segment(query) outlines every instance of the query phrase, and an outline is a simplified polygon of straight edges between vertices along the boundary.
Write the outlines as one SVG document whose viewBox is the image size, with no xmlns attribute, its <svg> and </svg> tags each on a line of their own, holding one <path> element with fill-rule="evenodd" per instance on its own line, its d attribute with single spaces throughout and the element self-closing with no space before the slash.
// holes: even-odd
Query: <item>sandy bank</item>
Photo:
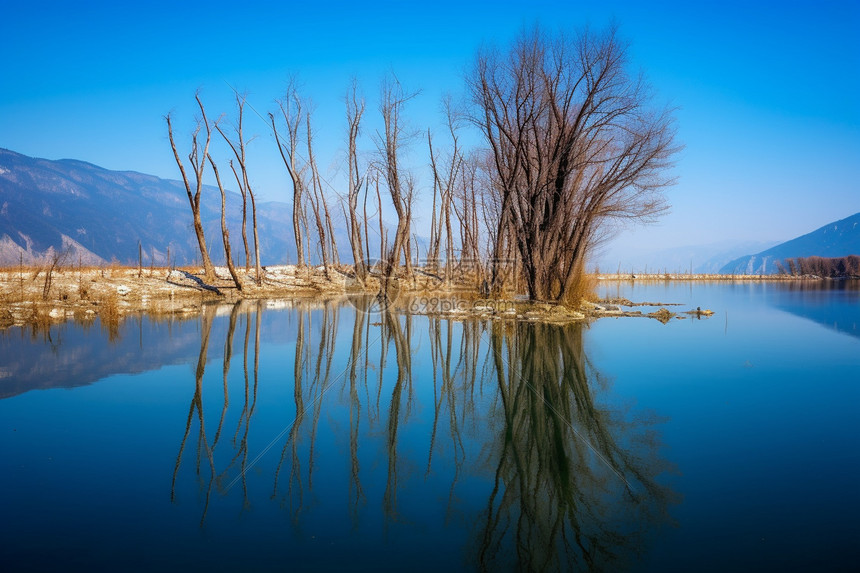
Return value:
<svg viewBox="0 0 860 573">
<path fill-rule="evenodd" d="M 218 279 L 208 283 L 204 281 L 202 269 L 130 268 L 125 267 L 49 269 L 30 267 L 0 269 L 0 328 L 16 325 L 46 326 L 67 320 L 91 321 L 98 317 L 104 325 L 116 324 L 126 315 L 144 313 L 156 315 L 197 313 L 205 303 L 217 301 L 229 302 L 242 299 L 327 298 L 339 296 L 371 296 L 380 290 L 378 280 L 370 278 L 365 288 L 361 288 L 352 277 L 349 266 L 333 267 L 328 275 L 322 267 L 299 269 L 291 265 L 264 267 L 259 286 L 254 280 L 253 271 L 242 274 L 246 287 L 240 292 L 234 285 L 225 267 L 216 269 Z M 479 298 L 472 287 L 462 284 L 445 285 L 441 278 L 429 272 L 417 270 L 415 282 L 399 281 L 393 310 L 458 319 L 477 318 L 561 323 L 605 317 L 651 317 L 662 321 L 689 316 L 664 309 L 672 303 L 633 303 L 621 300 L 611 301 L 585 302 L 577 309 L 515 297 L 503 300 L 488 300 Z M 629 275 L 599 275 L 599 280 L 631 280 Z M 673 280 L 706 280 L 703 275 L 678 275 Z M 648 275 L 634 280 L 667 280 L 664 275 Z M 662 310 L 649 313 L 648 305 Z"/>
</svg>

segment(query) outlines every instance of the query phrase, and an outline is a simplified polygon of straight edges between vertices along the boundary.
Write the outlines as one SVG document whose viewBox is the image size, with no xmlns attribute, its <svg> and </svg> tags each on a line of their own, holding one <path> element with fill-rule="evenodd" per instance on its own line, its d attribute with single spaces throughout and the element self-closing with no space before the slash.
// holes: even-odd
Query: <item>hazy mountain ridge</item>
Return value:
<svg viewBox="0 0 860 573">
<path fill-rule="evenodd" d="M 719 270 L 724 274 L 772 274 L 778 271 L 776 261 L 782 262 L 789 258 L 806 257 L 841 257 L 860 254 L 860 212 L 843 219 L 832 222 L 804 235 L 779 244 L 769 249 L 754 254 L 740 257 L 728 263 Z"/>
<path fill-rule="evenodd" d="M 596 268 L 602 272 L 615 273 L 659 273 L 663 272 L 682 273 L 692 272 L 696 274 L 716 274 L 725 264 L 743 254 L 756 250 L 761 250 L 776 245 L 777 241 L 748 241 L 740 242 L 727 240 L 711 244 L 689 245 L 659 249 L 639 248 L 620 248 L 608 249 L 597 257 L 592 269 Z"/>
<path fill-rule="evenodd" d="M 165 264 L 169 246 L 171 260 L 178 264 L 188 264 L 200 259 L 196 239 L 191 227 L 191 212 L 182 182 L 129 171 L 112 171 L 81 161 L 68 159 L 55 161 L 33 158 L 0 148 L 0 264 L 34 263 L 61 249 L 67 252 L 67 261 L 97 264 L 114 260 L 127 264 L 138 263 L 138 240 L 142 247 L 144 264 Z M 278 202 L 258 202 L 257 209 L 262 264 L 271 264 L 295 259 L 291 224 L 292 205 Z M 220 232 L 220 193 L 216 187 L 204 186 L 201 212 L 210 253 L 216 262 L 224 260 Z M 243 251 L 241 233 L 241 196 L 228 191 L 227 217 L 234 254 Z M 253 250 L 249 201 L 248 212 L 248 238 Z"/>
</svg>

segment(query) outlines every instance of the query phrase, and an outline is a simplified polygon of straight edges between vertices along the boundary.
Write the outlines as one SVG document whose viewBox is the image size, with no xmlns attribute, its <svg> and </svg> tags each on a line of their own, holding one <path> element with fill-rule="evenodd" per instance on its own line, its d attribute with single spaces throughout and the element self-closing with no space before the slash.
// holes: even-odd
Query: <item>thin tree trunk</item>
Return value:
<svg viewBox="0 0 860 573">
<path fill-rule="evenodd" d="M 193 192 L 183 163 L 177 150 L 174 138 L 170 113 L 165 118 L 167 123 L 169 139 L 175 160 L 180 170 L 192 212 L 192 221 L 199 248 L 204 269 L 204 276 L 208 282 L 213 282 L 215 278 L 214 267 L 210 258 L 205 238 L 200 212 L 203 183 L 203 175 L 211 137 L 211 129 L 199 94 L 195 94 L 195 98 L 201 111 L 202 119 L 198 120 L 196 128 L 192 135 L 192 146 L 188 158 L 195 176 L 195 191 Z M 198 136 L 204 126 L 206 131 L 206 138 L 201 152 Z"/>
<path fill-rule="evenodd" d="M 365 107 L 364 99 L 359 99 L 357 92 L 357 84 L 353 82 L 350 95 L 348 92 L 346 100 L 347 106 L 348 140 L 348 188 L 347 199 L 349 215 L 348 219 L 350 242 L 353 258 L 355 275 L 360 285 L 364 285 L 367 272 L 365 262 L 365 258 L 360 226 L 357 215 L 358 197 L 362 184 L 362 178 L 359 172 L 357 148 L 357 140 L 360 129 L 360 123 Z M 365 231 L 366 229 L 366 202 L 365 204 Z"/>
<path fill-rule="evenodd" d="M 382 203 L 378 177 L 377 177 L 375 181 L 376 194 L 378 203 L 378 218 L 380 242 L 380 262 L 382 265 L 380 282 L 382 287 L 382 292 L 384 293 L 387 286 L 389 275 L 386 267 L 387 263 L 386 258 L 387 245 L 386 234 L 383 223 L 382 214 Z"/>
<path fill-rule="evenodd" d="M 250 272 L 250 253 L 247 235 L 247 190 L 241 178 L 235 168 L 233 161 L 229 160 L 229 165 L 237 182 L 242 200 L 242 218 L 241 231 L 244 249 L 245 259 L 245 269 L 246 273 Z M 232 143 L 227 140 L 230 145 L 232 148 Z M 225 140 L 227 139 L 225 135 Z"/>
<path fill-rule="evenodd" d="M 437 196 L 439 188 L 439 178 L 432 143 L 431 132 L 429 128 L 427 132 L 428 146 L 430 155 L 431 167 L 433 174 L 433 193 L 431 217 L 431 228 L 430 243 L 427 256 L 430 268 L 434 272 L 438 271 L 439 257 L 439 230 L 437 230 Z M 439 217 L 441 221 L 441 213 Z"/>
<path fill-rule="evenodd" d="M 234 162 L 230 161 L 230 166 L 236 178 L 236 182 L 242 194 L 242 242 L 245 247 L 245 273 L 251 272 L 248 262 L 249 257 L 247 224 L 248 214 L 248 196 L 251 196 L 251 216 L 254 235 L 254 267 L 257 286 L 262 285 L 263 276 L 260 267 L 260 243 L 257 231 L 257 203 L 254 199 L 254 191 L 248 178 L 248 168 L 245 159 L 245 138 L 242 132 L 242 126 L 245 109 L 245 96 L 236 93 L 236 106 L 239 110 L 239 120 L 236 126 L 236 131 L 239 141 L 235 145 L 223 132 L 216 121 L 215 127 L 233 151 L 242 173 L 241 179 L 233 166 Z"/>
<path fill-rule="evenodd" d="M 303 172 L 304 168 L 299 168 L 297 164 L 297 157 L 299 141 L 299 132 L 302 116 L 302 102 L 297 93 L 295 85 L 291 82 L 283 99 L 278 101 L 287 129 L 287 143 L 281 143 L 274 114 L 268 113 L 281 157 L 291 179 L 293 187 L 293 228 L 297 254 L 297 266 L 302 269 L 305 265 L 304 243 L 302 233 L 303 208 L 302 204 L 304 187 Z"/>
<path fill-rule="evenodd" d="M 325 218 L 332 258 L 332 262 L 335 266 L 340 264 L 340 260 L 332 222 L 326 200 L 324 195 L 321 195 L 323 210 Z"/>
<path fill-rule="evenodd" d="M 385 127 L 384 140 L 379 142 L 380 152 L 385 165 L 386 180 L 398 221 L 393 244 L 386 258 L 385 273 L 390 280 L 394 275 L 399 264 L 401 255 L 405 256 L 406 275 L 410 279 L 414 279 L 409 244 L 411 217 L 411 203 L 413 198 L 414 182 L 410 176 L 401 172 L 399 165 L 399 154 L 403 146 L 403 134 L 404 128 L 400 116 L 404 103 L 413 96 L 404 94 L 400 85 L 396 80 L 383 84 L 381 110 Z M 386 284 L 386 288 L 391 287 L 389 279 Z"/>
<path fill-rule="evenodd" d="M 262 273 L 260 257 L 260 246 L 258 233 L 257 214 L 255 198 L 253 191 L 249 188 L 249 194 L 251 199 L 252 209 L 252 214 L 253 236 L 255 252 L 255 266 L 257 287 L 262 285 Z"/>
<path fill-rule="evenodd" d="M 368 182 L 366 179 L 364 189 L 363 214 L 363 221 L 365 241 L 365 248 L 368 249 L 368 257 L 370 245 L 369 240 L 369 220 L 367 214 L 367 201 L 369 180 Z M 367 268 L 367 264 L 363 264 L 364 269 L 366 274 L 371 270 Z"/>
<path fill-rule="evenodd" d="M 328 243 L 325 225 L 320 210 L 321 203 L 325 212 L 327 218 L 327 210 L 319 176 L 316 165 L 312 142 L 313 141 L 310 115 L 309 111 L 306 115 L 307 129 L 307 135 L 308 162 L 311 173 L 311 191 L 309 197 L 318 233 L 319 244 L 325 273 L 327 279 L 331 280 Z"/>
<path fill-rule="evenodd" d="M 216 164 L 208 153 L 207 157 L 213 169 L 221 196 L 221 224 L 226 263 L 230 274 L 237 288 L 240 292 L 244 290 L 244 286 L 242 281 L 236 270 L 233 262 L 229 237 L 229 232 L 226 222 L 226 194 L 220 179 L 219 173 Z"/>
</svg>

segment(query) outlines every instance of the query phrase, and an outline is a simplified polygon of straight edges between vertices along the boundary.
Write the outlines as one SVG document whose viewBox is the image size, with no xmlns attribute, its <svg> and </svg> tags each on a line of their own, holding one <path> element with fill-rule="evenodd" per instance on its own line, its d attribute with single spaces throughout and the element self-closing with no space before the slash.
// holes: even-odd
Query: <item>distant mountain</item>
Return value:
<svg viewBox="0 0 860 573">
<path fill-rule="evenodd" d="M 727 248 L 717 250 L 717 252 L 699 264 L 694 269 L 694 273 L 709 274 L 713 274 L 718 273 L 723 266 L 743 253 L 765 249 L 774 246 L 777 241 L 746 241 L 748 242 L 739 243 Z"/>
<path fill-rule="evenodd" d="M 728 262 L 743 254 L 773 246 L 776 242 L 749 241 L 745 242 L 722 241 L 717 243 L 698 245 L 690 245 L 658 249 L 652 249 L 631 247 L 621 248 L 616 247 L 608 249 L 596 258 L 595 263 L 600 271 L 612 273 L 619 271 L 635 273 L 656 272 L 672 272 L 687 273 L 692 268 L 693 273 L 706 274 L 716 273 Z"/>
<path fill-rule="evenodd" d="M 776 262 L 789 258 L 817 256 L 822 257 L 841 257 L 851 255 L 860 255 L 860 212 L 844 219 L 830 223 L 814 231 L 753 255 L 747 255 L 733 260 L 720 269 L 721 274 L 772 274 L 777 272 Z"/>
<path fill-rule="evenodd" d="M 128 171 L 111 171 L 82 161 L 64 160 L 55 161 L 33 158 L 0 148 L 0 265 L 36 262 L 59 250 L 65 250 L 67 263 L 98 264 L 113 261 L 126 264 L 137 264 L 139 240 L 143 249 L 143 264 L 165 265 L 169 247 L 171 260 L 177 264 L 189 264 L 200 260 L 186 192 L 181 182 Z M 279 202 L 259 202 L 257 210 L 262 265 L 295 261 L 295 246 L 292 238 L 291 205 Z M 202 219 L 211 256 L 217 262 L 224 260 L 220 229 L 220 193 L 216 187 L 206 186 L 203 191 Z M 241 235 L 241 196 L 228 191 L 228 225 L 236 260 L 245 262 L 236 255 L 243 250 Z M 248 237 L 253 251 L 249 202 L 248 211 Z"/>
</svg>

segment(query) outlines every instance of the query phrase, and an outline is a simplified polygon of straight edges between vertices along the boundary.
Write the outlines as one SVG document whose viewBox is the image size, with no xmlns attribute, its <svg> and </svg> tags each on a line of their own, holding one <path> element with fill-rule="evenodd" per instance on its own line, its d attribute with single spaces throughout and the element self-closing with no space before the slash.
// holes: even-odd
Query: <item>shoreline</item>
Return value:
<svg viewBox="0 0 860 573">
<path fill-rule="evenodd" d="M 727 281 L 746 282 L 781 282 L 843 280 L 856 280 L 860 277 L 823 277 L 808 275 L 795 276 L 789 275 L 760 275 L 720 274 L 701 274 L 667 273 L 645 274 L 638 273 L 628 274 L 601 274 L 594 275 L 598 281 L 621 281 L 626 282 L 635 281 L 658 282 L 670 281 L 689 282 L 706 281 L 723 282 Z"/>
<path fill-rule="evenodd" d="M 244 292 L 237 291 L 225 267 L 216 267 L 217 280 L 210 284 L 204 283 L 202 269 L 196 267 L 168 268 L 143 268 L 114 266 L 47 269 L 43 267 L 0 268 L 0 329 L 15 326 L 46 327 L 69 320 L 92 322 L 98 317 L 107 328 L 115 327 L 125 316 L 140 314 L 163 315 L 194 315 L 205 305 L 215 302 L 229 303 L 245 299 L 327 299 L 343 297 L 373 297 L 380 287 L 376 277 L 369 277 L 366 287 L 362 288 L 351 276 L 349 265 L 332 266 L 330 275 L 326 276 L 323 267 L 296 268 L 293 264 L 264 267 L 261 287 L 254 284 L 252 273 L 241 272 L 247 283 Z M 635 304 L 628 301 L 584 301 L 577 310 L 553 303 L 526 300 L 521 296 L 502 299 L 482 299 L 472 286 L 463 283 L 445 286 L 439 276 L 417 268 L 415 282 L 398 289 L 399 296 L 392 310 L 458 319 L 479 318 L 525 320 L 559 323 L 610 317 L 650 317 L 666 322 L 670 318 L 685 318 L 664 308 L 673 303 L 649 303 Z M 605 274 L 593 275 L 597 282 L 698 282 L 702 281 L 771 282 L 837 280 L 811 277 L 760 275 L 663 274 Z M 624 310 L 624 306 L 660 306 L 660 311 L 652 313 Z M 699 311 L 698 317 L 708 315 Z"/>
</svg>

